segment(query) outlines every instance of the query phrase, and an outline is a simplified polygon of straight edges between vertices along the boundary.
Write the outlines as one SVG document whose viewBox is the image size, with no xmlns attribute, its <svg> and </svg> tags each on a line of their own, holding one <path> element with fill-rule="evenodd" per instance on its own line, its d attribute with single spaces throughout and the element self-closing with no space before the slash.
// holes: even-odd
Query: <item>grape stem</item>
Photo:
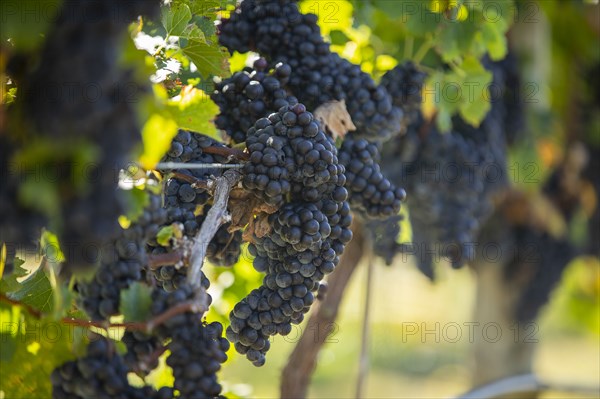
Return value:
<svg viewBox="0 0 600 399">
<path fill-rule="evenodd" d="M 148 260 L 147 264 L 149 268 L 153 270 L 163 266 L 168 266 L 176 264 L 184 259 L 184 252 L 181 250 L 177 250 L 172 252 L 161 254 L 148 254 Z"/>
<path fill-rule="evenodd" d="M 202 300 L 207 301 L 208 299 L 205 290 L 200 290 L 201 286 L 201 271 L 206 254 L 208 246 L 214 236 L 221 225 L 231 220 L 231 217 L 227 210 L 227 206 L 229 197 L 229 193 L 237 184 L 241 179 L 241 174 L 235 171 L 227 171 L 223 175 L 208 182 L 208 190 L 213 192 L 213 204 L 206 216 L 206 218 L 195 238 L 190 255 L 191 263 L 188 275 L 188 282 L 200 292 L 204 293 Z"/>
<path fill-rule="evenodd" d="M 249 154 L 238 148 L 225 147 L 215 146 L 210 146 L 201 149 L 204 153 L 236 158 L 240 160 L 249 160 Z"/>
<path fill-rule="evenodd" d="M 110 328 L 124 328 L 134 331 L 138 331 L 151 332 L 153 329 L 179 314 L 188 312 L 201 313 L 207 311 L 208 305 L 200 304 L 196 301 L 186 301 L 178 304 L 168 309 L 164 312 L 149 320 L 142 322 L 134 322 L 112 323 L 105 321 L 94 321 L 68 317 L 62 317 L 59 321 L 65 324 L 81 327 L 95 327 L 107 330 Z M 12 305 L 19 306 L 32 316 L 40 320 L 48 315 L 23 302 L 11 298 L 0 292 L 0 302 L 8 303 Z"/>
<path fill-rule="evenodd" d="M 207 187 L 207 181 L 188 175 L 184 173 L 176 172 L 171 172 L 170 176 L 178 180 L 179 180 L 192 184 L 195 188 L 199 188 L 206 189 Z"/>
</svg>

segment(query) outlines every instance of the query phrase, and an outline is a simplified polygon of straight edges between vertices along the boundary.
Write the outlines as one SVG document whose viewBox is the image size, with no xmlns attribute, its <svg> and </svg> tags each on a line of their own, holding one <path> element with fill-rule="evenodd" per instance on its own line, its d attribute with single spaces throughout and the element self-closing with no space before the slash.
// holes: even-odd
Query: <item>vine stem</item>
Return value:
<svg viewBox="0 0 600 399">
<path fill-rule="evenodd" d="M 364 397 L 365 384 L 369 368 L 369 351 L 370 329 L 370 311 L 372 296 L 372 282 L 374 271 L 374 260 L 370 250 L 371 244 L 369 239 L 364 239 L 364 245 L 367 262 L 367 274 L 365 292 L 365 299 L 363 313 L 363 318 L 361 344 L 361 348 L 359 360 L 359 364 L 356 387 L 355 397 L 359 399 Z"/>
<path fill-rule="evenodd" d="M 148 260 L 147 264 L 150 269 L 156 269 L 163 266 L 169 266 L 178 263 L 184 259 L 184 251 L 179 249 L 175 251 L 162 254 L 150 254 L 147 256 Z"/>
<path fill-rule="evenodd" d="M 239 169 L 243 168 L 244 164 L 232 164 L 210 163 L 200 163 L 196 164 L 192 163 L 170 162 L 162 162 L 156 164 L 155 169 L 175 170 L 178 169 Z"/>
<path fill-rule="evenodd" d="M 68 317 L 62 317 L 59 321 L 65 324 L 81 327 L 94 327 L 101 328 L 106 330 L 110 328 L 124 328 L 131 330 L 149 332 L 178 314 L 189 312 L 205 312 L 208 307 L 195 301 L 186 301 L 178 304 L 170 308 L 153 318 L 143 322 L 110 323 L 105 321 L 93 321 Z M 38 319 L 43 318 L 46 314 L 31 306 L 22 302 L 11 298 L 0 292 L 0 301 L 13 305 L 22 307 L 26 312 Z"/>
<path fill-rule="evenodd" d="M 429 38 L 425 40 L 417 51 L 413 59 L 413 62 L 418 65 L 419 65 L 429 50 L 433 47 L 434 41 L 433 37 L 429 37 Z"/>
<path fill-rule="evenodd" d="M 231 156 L 241 160 L 249 160 L 249 154 L 240 149 L 236 148 L 226 147 L 210 146 L 202 148 L 203 153 L 218 155 L 227 157 Z"/>
<path fill-rule="evenodd" d="M 198 289 L 201 287 L 201 271 L 206 254 L 207 247 L 221 225 L 229 221 L 231 217 L 227 211 L 227 205 L 230 191 L 241 179 L 241 175 L 235 171 L 227 171 L 221 176 L 213 180 L 209 181 L 208 189 L 214 192 L 213 199 L 213 204 L 211 208 L 208 212 L 202 226 L 194 239 L 194 243 L 191 249 L 191 264 L 188 273 L 188 282 L 194 287 Z"/>
<path fill-rule="evenodd" d="M 171 176 L 176 179 L 179 180 L 192 184 L 195 188 L 199 188 L 206 189 L 207 187 L 207 182 L 206 180 L 202 180 L 184 173 L 176 172 L 171 172 L 170 175 Z"/>
<path fill-rule="evenodd" d="M 406 59 L 411 59 L 413 54 L 414 48 L 414 37 L 412 36 L 407 36 L 405 40 L 404 57 Z"/>
</svg>

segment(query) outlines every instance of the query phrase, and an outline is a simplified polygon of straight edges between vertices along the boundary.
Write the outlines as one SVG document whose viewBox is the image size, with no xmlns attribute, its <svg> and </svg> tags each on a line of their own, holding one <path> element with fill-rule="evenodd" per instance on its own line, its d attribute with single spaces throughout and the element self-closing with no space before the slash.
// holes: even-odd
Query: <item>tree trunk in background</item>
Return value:
<svg viewBox="0 0 600 399">
<path fill-rule="evenodd" d="M 483 263 L 477 264 L 477 292 L 474 313 L 474 322 L 479 323 L 474 328 L 473 356 L 474 360 L 472 377 L 474 386 L 480 386 L 499 379 L 519 374 L 532 373 L 532 362 L 537 340 L 537 327 L 534 323 L 522 325 L 515 322 L 514 317 L 521 291 L 514 283 L 506 280 L 503 265 L 496 263 Z M 530 396 L 519 395 L 520 398 L 537 398 L 536 394 L 532 392 Z"/>
<path fill-rule="evenodd" d="M 334 331 L 334 325 L 342 298 L 349 281 L 355 269 L 363 255 L 364 241 L 362 234 L 362 227 L 354 223 L 352 229 L 354 233 L 353 239 L 346 247 L 340 262 L 328 279 L 328 287 L 324 300 L 317 302 L 312 310 L 310 318 L 304 329 L 304 333 L 288 358 L 288 362 L 282 372 L 280 398 L 306 398 L 311 378 L 317 364 L 317 358 L 320 350 L 325 343 L 330 333 Z"/>
</svg>

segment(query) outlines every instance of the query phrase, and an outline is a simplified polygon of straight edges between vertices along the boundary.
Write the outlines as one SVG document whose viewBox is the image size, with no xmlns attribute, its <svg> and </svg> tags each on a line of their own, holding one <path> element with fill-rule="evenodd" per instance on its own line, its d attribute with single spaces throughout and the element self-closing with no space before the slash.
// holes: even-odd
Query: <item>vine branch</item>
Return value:
<svg viewBox="0 0 600 399">
<path fill-rule="evenodd" d="M 147 256 L 148 260 L 147 264 L 149 269 L 153 270 L 163 266 L 168 266 L 176 264 L 184 259 L 184 253 L 181 249 L 162 254 L 150 254 Z"/>
<path fill-rule="evenodd" d="M 240 149 L 236 148 L 229 147 L 210 146 L 201 149 L 204 153 L 236 158 L 240 160 L 249 160 L 249 154 Z"/>
<path fill-rule="evenodd" d="M 188 273 L 188 282 L 196 288 L 200 288 L 201 280 L 201 271 L 206 254 L 208 245 L 221 225 L 232 218 L 227 211 L 227 205 L 230 191 L 241 180 L 241 175 L 235 171 L 227 171 L 221 176 L 209 182 L 208 189 L 214 192 L 213 199 L 213 204 L 206 216 L 206 218 L 195 238 L 190 257 L 191 261 L 190 269 Z"/>
<path fill-rule="evenodd" d="M 207 306 L 200 304 L 196 301 L 186 301 L 173 306 L 155 317 L 143 322 L 134 322 L 112 323 L 104 321 L 94 321 L 68 317 L 62 317 L 59 321 L 65 324 L 81 327 L 95 327 L 107 330 L 109 328 L 125 328 L 134 331 L 142 331 L 147 332 L 151 331 L 158 326 L 164 323 L 176 315 L 187 312 L 203 312 L 207 310 Z M 25 303 L 11 298 L 0 292 L 0 301 L 13 305 L 22 307 L 28 313 L 39 320 L 47 315 L 46 314 Z"/>
</svg>

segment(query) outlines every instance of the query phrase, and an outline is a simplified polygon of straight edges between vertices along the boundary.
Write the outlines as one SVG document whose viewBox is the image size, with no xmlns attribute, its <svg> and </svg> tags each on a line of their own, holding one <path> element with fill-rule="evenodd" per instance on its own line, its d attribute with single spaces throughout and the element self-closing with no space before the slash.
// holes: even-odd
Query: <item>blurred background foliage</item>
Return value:
<svg viewBox="0 0 600 399">
<path fill-rule="evenodd" d="M 539 191 L 553 169 L 564 157 L 568 140 L 578 137 L 592 143 L 600 143 L 600 115 L 595 114 L 582 126 L 582 114 L 598 90 L 590 79 L 600 62 L 600 9 L 596 1 L 500 1 L 496 2 L 444 1 L 401 2 L 393 0 L 348 1 L 342 0 L 306 0 L 301 2 L 302 11 L 319 14 L 319 24 L 337 52 L 377 78 L 397 64 L 410 59 L 418 62 L 439 81 L 456 79 L 469 56 L 480 58 L 487 50 L 493 59 L 503 59 L 507 47 L 517 55 L 522 77 L 526 111 L 526 131 L 511 152 L 509 164 L 513 184 L 529 192 Z M 471 342 L 468 336 L 475 296 L 476 283 L 471 269 L 453 270 L 442 261 L 438 265 L 437 280 L 434 284 L 417 271 L 409 255 L 397 257 L 392 267 L 376 264 L 372 306 L 370 354 L 371 367 L 367 383 L 366 397 L 430 398 L 457 395 L 470 388 Z M 528 335 L 514 338 L 539 341 L 534 360 L 534 369 L 542 378 L 559 382 L 597 387 L 600 383 L 600 262 L 597 257 L 581 256 L 571 262 L 538 320 L 526 329 Z M 318 366 L 309 393 L 309 397 L 352 397 L 358 365 L 366 268 L 363 264 L 353 278 L 343 301 L 335 332 L 320 354 Z M 277 397 L 280 372 L 294 346 L 294 337 L 303 331 L 301 326 L 287 338 L 276 337 L 267 367 L 258 370 L 234 354 L 221 374 L 232 391 L 253 397 Z M 246 259 L 232 269 L 236 279 L 229 277 L 230 271 L 215 270 L 219 282 L 212 287 L 217 303 L 210 316 L 223 320 L 239 296 L 259 283 L 259 278 Z M 584 230 L 588 215 L 574 219 L 572 230 Z M 237 54 L 232 58 L 232 70 L 239 70 L 246 56 Z M 410 223 L 402 221 L 403 241 L 410 241 Z M 566 398 L 568 394 L 548 392 L 541 397 Z M 441 112 L 453 113 L 458 110 L 435 104 Z M 439 71 L 443 63 L 453 63 L 455 68 Z M 455 323 L 459 326 L 460 339 L 454 339 Z M 474 334 L 482 334 L 482 326 L 472 326 Z M 595 197 L 591 202 L 592 212 L 597 206 Z M 513 329 L 502 334 L 517 334 Z M 529 180 L 522 176 L 531 173 Z"/>
<path fill-rule="evenodd" d="M 600 8 L 597 1 L 565 0 L 516 1 L 418 0 L 302 0 L 301 10 L 317 14 L 322 31 L 332 43 L 332 49 L 378 79 L 386 71 L 406 60 L 416 61 L 429 73 L 428 88 L 447 82 L 465 82 L 466 75 L 484 84 L 491 82 L 478 59 L 488 51 L 492 59 L 503 59 L 508 48 L 518 56 L 524 89 L 527 130 L 509 155 L 513 184 L 528 192 L 537 192 L 565 155 L 568 143 L 577 138 L 600 147 L 600 114 L 588 105 L 600 101 Z M 391 267 L 376 263 L 372 307 L 371 362 L 366 397 L 449 397 L 470 388 L 471 346 L 468 323 L 473 322 L 476 283 L 471 269 L 453 270 L 442 261 L 437 266 L 435 284 L 418 272 L 412 258 L 399 256 Z M 199 8 L 171 10 L 193 19 L 196 29 L 187 30 L 164 19 L 161 23 L 149 21 L 131 26 L 137 47 L 146 50 L 148 55 L 131 48 L 126 57 L 143 66 L 152 65 L 155 101 L 147 104 L 142 164 L 151 165 L 162 156 L 178 126 L 217 136 L 216 128 L 209 121 L 218 111 L 205 95 L 211 90 L 212 75 L 241 70 L 248 56 L 235 53 L 231 58 L 218 52 L 210 52 L 211 64 L 198 71 L 200 48 L 211 51 L 216 41 L 213 18 L 197 0 Z M 600 386 L 600 262 L 597 257 L 581 256 L 570 263 L 539 320 L 530 326 L 531 336 L 516 338 L 539 340 L 534 370 L 545 379 Z M 364 263 L 353 277 L 332 336 L 321 353 L 309 397 L 353 397 L 358 362 L 366 270 Z M 267 366 L 257 369 L 231 349 L 221 377 L 229 397 L 278 397 L 280 372 L 304 326 L 300 326 L 287 337 L 275 336 Z M 252 268 L 250 255 L 245 249 L 241 261 L 232 268 L 206 267 L 213 303 L 206 319 L 228 323 L 228 315 L 234 304 L 261 283 L 262 276 Z M 486 103 L 436 101 L 425 96 L 424 114 L 437 114 L 436 122 L 443 129 L 449 129 L 453 113 L 476 125 L 490 106 Z M 21 38 L 13 44 L 25 50 L 36 46 L 45 27 L 16 24 L 2 24 L 1 36 Z M 598 208 L 597 198 L 591 196 L 568 227 L 576 242 L 590 214 Z M 147 379 L 160 387 L 173 379 L 168 367 L 162 367 Z M 3 102 L 10 103 L 17 90 L 9 85 L 2 88 Z M 410 241 L 410 225 L 407 217 L 402 223 L 402 241 Z M 535 165 L 533 179 L 523 179 L 524 165 Z M 6 308 L 0 308 L 3 321 L 19 317 Z M 232 11 L 235 1 L 208 2 Z M 461 336 L 455 340 L 451 327 L 458 325 Z M 544 397 L 565 398 L 565 393 L 548 393 Z M 6 59 L 0 52 L 0 71 L 4 71 Z M 24 352 L 37 352 L 35 345 L 26 347 Z M 160 44 L 151 40 L 158 35 L 165 39 Z M 40 262 L 24 264 L 32 271 Z M 473 332 L 482 334 L 480 325 Z M 515 334 L 514 329 L 501 334 Z"/>
</svg>

